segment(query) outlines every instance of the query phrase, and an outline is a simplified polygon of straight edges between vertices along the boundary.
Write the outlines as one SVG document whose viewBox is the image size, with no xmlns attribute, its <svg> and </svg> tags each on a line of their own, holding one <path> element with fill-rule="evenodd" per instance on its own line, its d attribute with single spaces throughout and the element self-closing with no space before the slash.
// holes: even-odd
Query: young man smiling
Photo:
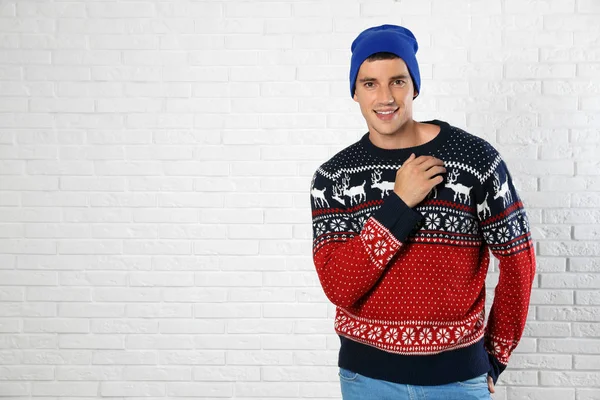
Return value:
<svg viewBox="0 0 600 400">
<path fill-rule="evenodd" d="M 341 341 L 338 363 L 342 395 L 345 400 L 386 399 L 489 399 L 499 375 L 504 369 L 523 332 L 535 268 L 535 258 L 527 216 L 504 161 L 496 149 L 486 141 L 440 120 L 421 122 L 413 121 L 412 102 L 419 94 L 421 85 L 416 53 L 419 46 L 411 30 L 396 25 L 383 25 L 365 30 L 353 41 L 350 74 L 350 94 L 359 105 L 369 130 L 360 140 L 342 150 L 318 168 L 311 181 L 311 199 L 313 230 L 313 259 L 324 293 L 336 306 L 335 330 Z M 485 320 L 485 282 L 490 256 L 489 249 L 499 261 L 500 274 L 487 324 Z"/>
</svg>

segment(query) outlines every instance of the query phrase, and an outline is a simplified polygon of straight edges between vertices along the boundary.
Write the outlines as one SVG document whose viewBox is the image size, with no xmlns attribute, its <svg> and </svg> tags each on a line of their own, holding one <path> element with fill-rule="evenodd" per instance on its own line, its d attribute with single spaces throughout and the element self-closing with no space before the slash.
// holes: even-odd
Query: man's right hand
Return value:
<svg viewBox="0 0 600 400">
<path fill-rule="evenodd" d="M 433 156 L 423 156 L 415 157 L 414 152 L 397 171 L 395 180 L 394 191 L 410 208 L 414 207 L 426 197 L 433 188 L 445 179 L 441 176 L 432 177 L 435 175 L 446 172 L 446 168 L 443 165 L 443 161 Z"/>
</svg>

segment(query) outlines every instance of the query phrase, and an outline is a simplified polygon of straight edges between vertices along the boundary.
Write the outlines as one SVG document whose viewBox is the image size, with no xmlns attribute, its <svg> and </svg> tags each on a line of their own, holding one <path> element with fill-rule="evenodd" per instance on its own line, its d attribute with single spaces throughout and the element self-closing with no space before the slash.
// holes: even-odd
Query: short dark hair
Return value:
<svg viewBox="0 0 600 400">
<path fill-rule="evenodd" d="M 367 58 L 367 61 L 369 61 L 388 60 L 400 58 L 400 57 L 393 53 L 387 52 L 379 52 L 373 54 Z"/>
</svg>

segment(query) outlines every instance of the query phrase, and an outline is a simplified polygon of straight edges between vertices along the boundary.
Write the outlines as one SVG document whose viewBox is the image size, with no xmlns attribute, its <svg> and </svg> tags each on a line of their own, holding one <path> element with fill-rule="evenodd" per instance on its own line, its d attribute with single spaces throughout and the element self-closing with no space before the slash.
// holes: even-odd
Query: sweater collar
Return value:
<svg viewBox="0 0 600 400">
<path fill-rule="evenodd" d="M 373 144 L 369 138 L 369 132 L 363 135 L 360 141 L 361 144 L 366 151 L 371 154 L 386 159 L 399 159 L 408 158 L 413 151 L 417 157 L 422 154 L 429 154 L 438 149 L 447 138 L 449 134 L 450 127 L 447 122 L 438 120 L 425 121 L 422 121 L 422 123 L 434 124 L 440 127 L 440 132 L 432 140 L 417 146 L 395 149 L 387 149 L 381 148 Z"/>
</svg>

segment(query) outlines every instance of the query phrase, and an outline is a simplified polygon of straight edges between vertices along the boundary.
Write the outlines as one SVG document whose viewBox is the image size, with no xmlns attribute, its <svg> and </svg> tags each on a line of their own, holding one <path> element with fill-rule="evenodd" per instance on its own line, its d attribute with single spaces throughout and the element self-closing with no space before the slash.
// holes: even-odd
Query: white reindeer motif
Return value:
<svg viewBox="0 0 600 400">
<path fill-rule="evenodd" d="M 481 204 L 477 204 L 477 214 L 478 214 L 483 211 L 483 217 L 482 215 L 481 219 L 484 219 L 487 211 L 488 215 L 491 215 L 490 209 L 488 204 L 487 201 L 487 200 L 489 193 L 486 192 L 486 195 L 483 202 Z"/>
<path fill-rule="evenodd" d="M 464 201 L 460 199 L 463 194 L 465 204 L 467 204 L 470 198 L 470 191 L 472 188 L 459 183 L 455 183 L 460 173 L 456 170 L 453 170 L 448 177 L 448 180 L 445 186 L 448 187 L 454 191 L 454 201 L 456 201 L 457 195 L 460 202 Z"/>
<path fill-rule="evenodd" d="M 499 174 L 496 172 L 494 175 L 494 189 L 495 193 L 494 198 L 495 199 L 502 197 L 504 206 L 505 208 L 507 206 L 507 202 L 511 200 L 512 196 L 509 190 L 508 185 L 508 176 L 504 183 L 500 184 Z"/>
<path fill-rule="evenodd" d="M 343 191 L 344 195 L 350 197 L 350 206 L 354 201 L 356 205 L 362 199 L 366 200 L 366 194 L 364 190 L 364 187 L 366 183 L 366 179 L 361 185 L 353 186 L 355 187 L 350 187 L 350 176 L 346 174 L 344 178 L 342 178 L 343 186 Z M 358 196 L 358 200 L 355 199 L 355 196 Z"/>
<path fill-rule="evenodd" d="M 383 198 L 385 194 L 386 196 L 387 192 L 394 189 L 395 182 L 385 181 L 381 181 L 381 176 L 382 172 L 380 171 L 374 171 L 372 175 L 371 174 L 372 183 L 371 188 L 376 188 L 380 190 L 381 192 L 381 198 Z"/>
<path fill-rule="evenodd" d="M 325 197 L 325 192 L 327 188 L 326 186 L 325 188 L 321 189 L 314 188 L 311 190 L 311 194 L 314 200 L 315 204 L 316 207 L 321 206 L 321 207 L 325 205 L 326 204 L 329 208 L 329 204 Z"/>
<path fill-rule="evenodd" d="M 342 186 L 336 183 L 334 187 L 333 188 L 333 193 L 332 198 L 340 203 L 345 206 L 345 201 L 343 197 L 344 195 L 344 190 Z"/>
</svg>

